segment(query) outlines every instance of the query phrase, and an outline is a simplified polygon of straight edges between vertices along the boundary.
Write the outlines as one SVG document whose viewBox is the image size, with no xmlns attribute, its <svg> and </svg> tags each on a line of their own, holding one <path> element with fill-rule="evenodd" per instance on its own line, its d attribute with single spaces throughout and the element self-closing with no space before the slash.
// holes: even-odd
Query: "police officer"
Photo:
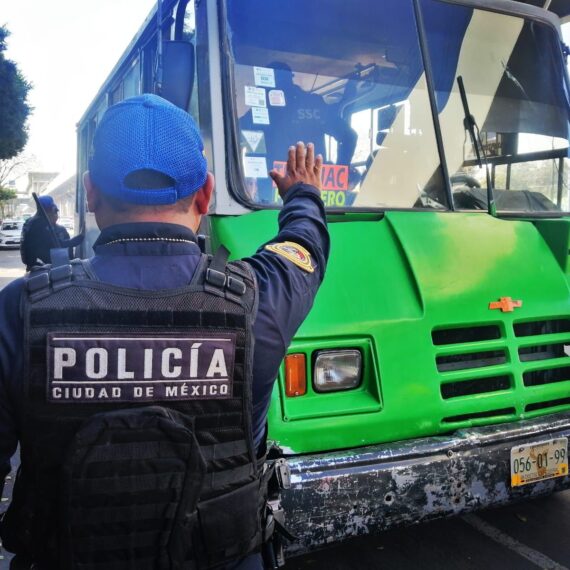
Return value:
<svg viewBox="0 0 570 570">
<path fill-rule="evenodd" d="M 285 176 L 271 172 L 283 200 L 278 235 L 246 260 L 228 263 L 223 249 L 211 257 L 202 254 L 196 242 L 196 231 L 209 206 L 215 182 L 204 158 L 202 141 L 191 116 L 155 95 L 130 98 L 108 109 L 97 130 L 89 172 L 84 177 L 88 204 L 101 231 L 91 259 L 34 270 L 0 291 L 0 481 L 9 472 L 9 461 L 20 441 L 21 465 L 10 507 L 0 523 L 0 533 L 6 549 L 16 553 L 21 567 L 54 568 L 193 568 L 224 567 L 242 559 L 241 568 L 261 568 L 259 552 L 263 531 L 259 524 L 266 478 L 262 470 L 266 415 L 275 378 L 290 341 L 310 309 L 324 274 L 330 246 L 319 188 L 322 157 L 315 157 L 313 146 L 300 143 L 289 149 Z"/>
<path fill-rule="evenodd" d="M 28 272 L 34 265 L 51 262 L 50 250 L 54 248 L 72 248 L 77 246 L 84 240 L 84 235 L 80 234 L 71 239 L 66 229 L 56 223 L 59 216 L 59 210 L 51 196 L 45 195 L 38 198 L 47 218 L 38 210 L 35 215 L 28 219 L 23 226 L 20 250 L 22 262 L 26 265 Z M 57 237 L 58 244 L 55 239 L 54 232 Z M 48 225 L 51 224 L 52 230 Z"/>
</svg>

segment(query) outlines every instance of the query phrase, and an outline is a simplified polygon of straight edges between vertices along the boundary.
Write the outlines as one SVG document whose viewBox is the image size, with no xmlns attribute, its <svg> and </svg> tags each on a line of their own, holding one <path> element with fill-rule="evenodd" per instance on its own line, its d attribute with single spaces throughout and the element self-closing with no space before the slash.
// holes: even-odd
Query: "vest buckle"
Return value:
<svg viewBox="0 0 570 570">
<path fill-rule="evenodd" d="M 216 287 L 221 288 L 225 287 L 227 277 L 225 273 L 211 268 L 208 268 L 206 272 L 206 281 L 210 284 Z"/>
</svg>

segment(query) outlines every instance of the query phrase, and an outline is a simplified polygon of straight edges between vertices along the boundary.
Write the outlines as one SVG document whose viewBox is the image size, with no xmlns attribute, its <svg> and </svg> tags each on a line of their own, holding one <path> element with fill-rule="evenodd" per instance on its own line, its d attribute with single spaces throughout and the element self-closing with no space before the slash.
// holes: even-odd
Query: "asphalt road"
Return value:
<svg viewBox="0 0 570 570">
<path fill-rule="evenodd" d="M 438 521 L 389 532 L 376 536 L 359 537 L 338 546 L 288 560 L 285 570 L 357 570 L 372 569 L 395 570 L 451 570 L 534 570 L 538 569 L 559 570 L 570 570 L 570 490 L 544 498 L 499 509 L 485 511 L 459 518 Z M 13 279 L 24 274 L 18 250 L 0 250 L 0 289 Z M 0 570 L 9 570 L 9 555 L 0 553 Z M 8 480 L 0 509 L 4 508 L 10 491 L 12 480 Z"/>
<path fill-rule="evenodd" d="M 25 268 L 20 259 L 20 253 L 18 249 L 0 249 L 0 290 L 7 284 L 14 279 L 21 276 L 25 273 Z"/>
</svg>

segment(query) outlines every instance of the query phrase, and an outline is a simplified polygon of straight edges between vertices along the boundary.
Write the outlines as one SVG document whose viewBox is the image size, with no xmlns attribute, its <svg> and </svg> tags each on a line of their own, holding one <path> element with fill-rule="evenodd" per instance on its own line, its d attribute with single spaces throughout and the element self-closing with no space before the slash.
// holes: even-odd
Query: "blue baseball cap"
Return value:
<svg viewBox="0 0 570 570">
<path fill-rule="evenodd" d="M 52 197 L 48 195 L 44 195 L 39 197 L 38 196 L 38 200 L 44 209 L 45 210 L 50 210 L 57 207 Z"/>
<path fill-rule="evenodd" d="M 207 181 L 207 163 L 204 155 L 202 138 L 194 121 L 188 113 L 156 95 L 146 94 L 127 99 L 109 108 L 105 113 L 96 131 L 93 143 L 93 153 L 89 163 L 90 176 L 95 186 L 104 193 L 128 203 L 144 205 L 156 205 L 171 204 L 198 191 Z M 130 184 L 133 174 L 149 172 L 160 175 L 166 182 L 157 188 Z"/>
</svg>

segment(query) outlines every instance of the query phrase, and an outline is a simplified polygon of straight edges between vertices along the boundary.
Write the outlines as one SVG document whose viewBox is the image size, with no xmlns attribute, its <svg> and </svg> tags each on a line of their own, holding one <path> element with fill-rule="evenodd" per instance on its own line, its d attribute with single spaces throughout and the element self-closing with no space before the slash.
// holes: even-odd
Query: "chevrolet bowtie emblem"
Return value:
<svg viewBox="0 0 570 570">
<path fill-rule="evenodd" d="M 503 312 L 513 312 L 515 308 L 519 308 L 522 307 L 522 300 L 513 301 L 511 297 L 501 297 L 498 302 L 490 302 L 489 307 L 492 310 L 499 309 Z"/>
</svg>

